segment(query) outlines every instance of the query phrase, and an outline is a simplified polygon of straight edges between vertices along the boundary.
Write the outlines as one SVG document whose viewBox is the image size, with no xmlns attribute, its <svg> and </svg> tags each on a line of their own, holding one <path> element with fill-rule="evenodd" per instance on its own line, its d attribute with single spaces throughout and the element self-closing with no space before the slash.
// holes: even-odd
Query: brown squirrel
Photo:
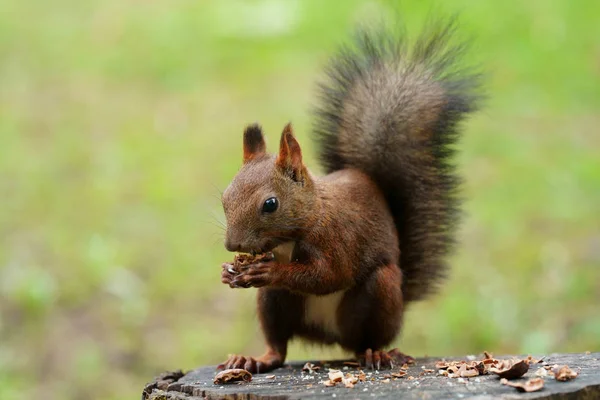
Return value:
<svg viewBox="0 0 600 400">
<path fill-rule="evenodd" d="M 267 344 L 266 354 L 256 358 L 233 355 L 217 368 L 243 368 L 251 372 L 265 372 L 281 366 L 285 361 L 288 341 L 294 337 L 327 344 L 337 344 L 350 351 L 368 368 L 387 368 L 410 359 L 397 350 L 383 351 L 399 333 L 406 304 L 431 294 L 447 273 L 447 257 L 453 245 L 459 205 L 457 194 L 458 177 L 451 159 L 458 136 L 458 125 L 478 104 L 479 74 L 457 66 L 457 57 L 462 53 L 463 43 L 452 44 L 455 22 L 433 23 L 409 48 L 404 38 L 385 29 L 359 31 L 353 47 L 343 47 L 326 68 L 328 80 L 321 85 L 314 132 L 327 176 L 314 176 L 303 163 L 301 148 L 289 124 L 283 129 L 278 154 L 268 155 L 261 127 L 255 124 L 246 128 L 243 137 L 243 166 L 223 194 L 222 201 L 227 222 L 225 246 L 231 252 L 259 253 L 272 252 L 276 259 L 256 263 L 241 271 L 234 270 L 231 263 L 223 263 L 222 282 L 233 288 L 258 287 L 258 313 Z"/>
</svg>

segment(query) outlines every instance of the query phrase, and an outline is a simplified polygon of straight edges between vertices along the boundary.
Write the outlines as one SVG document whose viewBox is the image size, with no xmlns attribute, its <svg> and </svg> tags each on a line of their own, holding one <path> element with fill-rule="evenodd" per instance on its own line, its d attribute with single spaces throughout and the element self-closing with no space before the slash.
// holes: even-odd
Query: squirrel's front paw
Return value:
<svg viewBox="0 0 600 400">
<path fill-rule="evenodd" d="M 250 265 L 249 267 L 237 275 L 232 278 L 230 285 L 232 287 L 239 287 L 243 288 L 254 287 L 261 287 L 271 285 L 273 282 L 273 268 L 276 262 L 264 262 Z"/>
<path fill-rule="evenodd" d="M 221 279 L 222 283 L 226 284 L 233 288 L 232 282 L 234 279 L 239 273 L 239 272 L 235 270 L 233 264 L 229 263 L 224 263 L 222 264 L 222 268 Z"/>
</svg>

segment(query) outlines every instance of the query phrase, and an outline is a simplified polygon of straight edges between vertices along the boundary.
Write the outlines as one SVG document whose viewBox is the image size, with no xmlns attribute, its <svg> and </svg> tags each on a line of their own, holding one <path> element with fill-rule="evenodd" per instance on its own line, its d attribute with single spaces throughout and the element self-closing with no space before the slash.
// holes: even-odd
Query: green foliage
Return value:
<svg viewBox="0 0 600 400">
<path fill-rule="evenodd" d="M 373 21 L 395 5 L 355 0 L 342 2 L 302 1 L 127 1 L 23 0 L 3 3 L 0 14 L 0 398 L 29 397 L 44 392 L 44 398 L 131 398 L 139 394 L 145 381 L 162 370 L 216 363 L 232 352 L 261 353 L 262 342 L 253 307 L 254 290 L 232 291 L 219 283 L 220 263 L 232 257 L 223 250 L 219 195 L 241 163 L 241 132 L 246 123 L 258 120 L 264 125 L 272 149 L 284 124 L 292 119 L 311 165 L 315 165 L 308 136 L 313 85 L 328 55 L 356 22 Z M 465 177 L 466 217 L 451 280 L 439 296 L 410 308 L 400 346 L 412 355 L 477 353 L 485 349 L 498 353 L 599 350 L 600 246 L 598 207 L 600 203 L 600 113 L 600 31 L 595 0 L 539 2 L 479 2 L 456 0 L 442 4 L 446 12 L 460 11 L 463 33 L 474 38 L 473 61 L 481 62 L 488 74 L 486 109 L 467 124 L 459 161 Z M 441 2 L 404 1 L 400 8 L 411 30 L 417 28 Z M 289 358 L 336 356 L 340 352 L 294 344 Z"/>
</svg>

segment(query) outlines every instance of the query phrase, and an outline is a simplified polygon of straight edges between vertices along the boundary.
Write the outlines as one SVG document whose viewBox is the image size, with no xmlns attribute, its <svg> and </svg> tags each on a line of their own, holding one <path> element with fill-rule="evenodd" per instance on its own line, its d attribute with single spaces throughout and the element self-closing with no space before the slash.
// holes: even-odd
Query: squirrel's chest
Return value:
<svg viewBox="0 0 600 400">
<path fill-rule="evenodd" d="M 309 295 L 305 296 L 304 311 L 304 324 L 310 327 L 319 329 L 328 335 L 334 337 L 340 337 L 341 335 L 337 315 L 337 311 L 345 293 L 344 291 L 340 291 L 321 296 Z"/>
<path fill-rule="evenodd" d="M 306 295 L 304 299 L 304 316 L 303 321 L 304 325 L 321 330 L 330 336 L 337 337 L 341 335 L 337 319 L 337 311 L 343 298 L 345 291 L 340 291 L 321 296 L 313 295 Z M 277 247 L 273 252 L 278 262 L 290 262 L 295 246 L 295 242 L 287 242 Z"/>
</svg>

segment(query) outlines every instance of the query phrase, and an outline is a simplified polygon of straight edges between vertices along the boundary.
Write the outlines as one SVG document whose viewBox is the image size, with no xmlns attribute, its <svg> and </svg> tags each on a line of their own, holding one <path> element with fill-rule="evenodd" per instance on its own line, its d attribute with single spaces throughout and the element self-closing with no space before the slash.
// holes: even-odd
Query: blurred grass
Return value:
<svg viewBox="0 0 600 400">
<path fill-rule="evenodd" d="M 123 399 L 138 395 L 145 381 L 161 370 L 217 363 L 229 352 L 261 353 L 262 341 L 255 316 L 252 291 L 232 291 L 219 283 L 220 262 L 231 257 L 223 250 L 219 193 L 239 168 L 242 126 L 257 119 L 264 125 L 272 149 L 283 124 L 292 119 L 311 165 L 315 166 L 308 135 L 310 126 L 308 111 L 321 65 L 356 22 L 374 20 L 392 3 L 357 1 L 334 2 L 304 1 L 126 1 L 24 0 L 0 5 L 0 325 L 0 397 L 88 398 Z M 600 350 L 600 254 L 600 131 L 600 31 L 597 1 L 478 2 L 457 0 L 443 3 L 445 12 L 461 11 L 462 32 L 475 38 L 474 57 L 489 71 L 487 108 L 468 123 L 459 160 L 465 178 L 466 216 L 450 282 L 439 296 L 410 308 L 399 345 L 412 355 L 477 353 L 485 349 L 498 353 Z M 411 29 L 417 28 L 439 3 L 406 1 L 400 7 Z M 338 351 L 293 344 L 289 358 L 336 356 Z"/>
</svg>

